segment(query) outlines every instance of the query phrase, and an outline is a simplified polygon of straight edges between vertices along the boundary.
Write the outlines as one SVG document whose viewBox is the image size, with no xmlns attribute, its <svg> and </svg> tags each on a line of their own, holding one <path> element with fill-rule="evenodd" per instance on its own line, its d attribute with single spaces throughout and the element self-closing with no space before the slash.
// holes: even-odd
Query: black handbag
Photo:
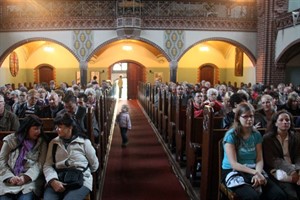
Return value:
<svg viewBox="0 0 300 200">
<path fill-rule="evenodd" d="M 83 173 L 85 171 L 88 169 L 88 166 L 82 171 L 75 168 L 68 168 L 60 169 L 56 169 L 58 176 L 59 181 L 67 185 L 65 185 L 66 188 L 71 190 L 81 188 L 83 185 L 84 180 Z M 55 163 L 55 156 L 56 150 L 58 145 L 56 144 L 53 145 L 52 153 L 53 159 L 53 163 Z"/>
<path fill-rule="evenodd" d="M 67 185 L 66 186 L 67 189 L 77 189 L 83 186 L 84 179 L 83 178 L 83 171 L 77 169 L 71 168 L 67 168 L 65 169 L 57 170 L 59 181 L 60 181 Z"/>
</svg>

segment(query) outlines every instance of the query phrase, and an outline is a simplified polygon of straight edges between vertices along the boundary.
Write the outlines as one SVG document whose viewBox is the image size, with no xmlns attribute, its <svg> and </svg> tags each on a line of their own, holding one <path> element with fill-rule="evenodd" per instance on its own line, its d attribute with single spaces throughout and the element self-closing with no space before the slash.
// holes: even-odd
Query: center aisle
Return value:
<svg viewBox="0 0 300 200">
<path fill-rule="evenodd" d="M 118 113 L 123 104 L 128 104 L 132 123 L 132 130 L 128 132 L 129 143 L 126 148 L 121 148 L 121 137 L 119 127 L 115 125 L 107 166 L 102 195 L 102 200 L 154 200 L 169 200 L 182 200 L 189 199 L 188 196 L 184 190 L 173 172 L 167 156 L 156 136 L 146 117 L 144 115 L 136 100 L 119 100 L 117 111 Z"/>
</svg>

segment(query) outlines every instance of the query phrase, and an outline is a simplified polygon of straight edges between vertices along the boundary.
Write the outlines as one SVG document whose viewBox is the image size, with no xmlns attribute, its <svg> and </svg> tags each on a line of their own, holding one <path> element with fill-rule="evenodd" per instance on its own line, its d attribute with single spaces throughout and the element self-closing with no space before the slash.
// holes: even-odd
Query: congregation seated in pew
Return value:
<svg viewBox="0 0 300 200">
<path fill-rule="evenodd" d="M 296 200 L 300 198 L 300 177 L 299 173 L 300 167 L 300 136 L 294 128 L 292 114 L 285 110 L 280 110 L 274 115 L 273 115 L 270 126 L 264 136 L 263 143 L 263 148 L 265 169 L 269 175 L 272 180 L 278 184 L 287 195 L 289 200 Z"/>
<path fill-rule="evenodd" d="M 16 114 L 19 118 L 23 118 L 30 114 L 34 114 L 38 116 L 41 116 L 41 108 L 39 104 L 38 105 L 38 101 L 40 97 L 40 96 L 37 90 L 33 89 L 32 89 L 28 91 L 26 99 L 26 102 L 22 104 L 18 107 L 16 111 Z"/>
<path fill-rule="evenodd" d="M 231 108 L 232 108 L 230 112 L 226 113 L 223 120 L 223 124 L 222 128 L 226 128 L 227 129 L 231 127 L 234 121 L 234 118 L 237 107 L 241 102 L 247 102 L 247 97 L 242 93 L 236 93 L 231 95 L 229 101 Z"/>
<path fill-rule="evenodd" d="M 0 154 L 0 199 L 4 198 L 7 199 L 19 199 L 24 198 L 33 200 L 36 197 L 41 197 L 44 185 L 44 178 L 42 175 L 42 167 L 44 163 L 47 150 L 47 142 L 42 130 L 42 122 L 36 115 L 28 115 L 17 131 L 8 135 L 3 139 L 3 143 Z"/>
<path fill-rule="evenodd" d="M 202 101 L 203 97 L 204 93 L 203 95 L 201 92 L 196 92 L 194 96 L 193 104 L 194 110 L 194 118 L 196 118 L 202 116 L 203 116 L 203 112 L 204 102 Z"/>
<path fill-rule="evenodd" d="M 66 113 L 57 116 L 54 121 L 56 126 L 56 130 L 59 136 L 55 138 L 49 143 L 46 160 L 43 169 L 47 184 L 44 194 L 44 200 L 61 199 L 75 199 L 82 200 L 93 190 L 93 177 L 91 173 L 96 171 L 100 165 L 94 148 L 91 142 L 87 137 L 78 127 L 71 114 L 66 112 Z M 59 176 L 61 170 L 71 169 L 70 168 L 76 169 L 82 171 L 83 175 L 83 183 L 69 188 L 64 182 L 65 180 Z M 71 151 L 67 151 L 66 149 L 72 149 Z"/>
<path fill-rule="evenodd" d="M 52 91 L 49 96 L 48 99 L 49 104 L 42 107 L 41 113 L 40 117 L 45 118 L 55 118 L 58 112 L 65 108 L 64 107 L 63 103 L 59 101 L 59 97 L 58 94 L 53 91 Z"/>
<path fill-rule="evenodd" d="M 14 131 L 18 129 L 20 124 L 19 121 L 18 117 L 12 112 L 6 109 L 5 108 L 4 96 L 1 93 L 0 95 L 0 131 L 8 131 L 12 130 Z"/>
<path fill-rule="evenodd" d="M 87 126 L 88 121 L 87 116 L 87 108 L 82 106 L 77 105 L 77 98 L 73 95 L 66 95 L 63 100 L 64 102 L 64 109 L 57 113 L 57 116 L 66 114 L 67 113 L 71 114 L 74 119 L 76 123 L 76 124 L 80 130 L 82 132 L 87 134 L 88 129 L 87 131 L 88 124 Z M 99 135 L 99 126 L 94 115 L 92 117 L 92 132 L 93 136 L 97 139 L 96 143 L 98 143 Z"/>
<path fill-rule="evenodd" d="M 264 94 L 261 98 L 261 99 L 259 103 L 261 106 L 262 107 L 256 110 L 254 115 L 255 119 L 255 125 L 260 128 L 266 128 L 270 122 L 272 116 L 276 111 L 274 107 L 273 100 L 272 96 L 271 96 L 268 94 Z"/>
<path fill-rule="evenodd" d="M 203 185 L 207 185 L 206 184 L 210 185 L 209 187 L 211 187 L 211 185 L 216 185 L 218 184 L 215 184 L 218 178 L 213 175 L 218 172 L 216 170 L 216 165 L 211 163 L 206 166 L 207 161 L 211 162 L 215 161 L 215 156 L 217 156 L 218 155 L 214 152 L 210 153 L 206 150 L 204 151 L 202 155 L 202 160 L 203 158 L 203 154 L 205 155 L 205 154 L 209 155 L 209 159 L 205 159 L 205 162 L 203 166 L 202 164 L 202 168 L 206 168 L 208 167 L 210 169 L 205 171 L 209 173 L 200 172 L 202 173 L 200 174 L 207 174 L 207 175 L 212 182 L 208 183 L 205 179 L 203 183 L 201 182 L 201 192 L 200 197 L 206 199 L 206 197 L 212 198 L 211 197 L 215 191 L 218 188 L 214 187 L 215 190 L 211 191 L 210 191 L 206 194 L 210 194 L 210 196 L 206 196 L 204 191 L 202 191 Z M 217 129 L 214 124 L 208 132 L 213 134 L 209 134 L 214 136 L 208 136 L 212 137 L 210 142 L 208 146 L 203 149 L 209 149 L 211 148 L 216 149 L 211 146 L 217 146 L 216 141 L 219 141 L 219 137 L 223 137 L 227 129 Z M 173 130 L 176 125 L 176 124 L 175 120 L 171 121 L 171 117 L 176 115 L 169 115 L 169 113 L 167 117 L 168 119 L 168 123 L 172 125 L 170 126 L 169 124 L 168 134 L 172 133 L 172 128 Z M 266 128 L 258 128 L 259 131 L 261 135 L 265 134 L 266 130 Z M 168 103 L 172 102 L 172 98 L 168 98 Z M 253 100 L 246 98 L 248 100 L 245 100 L 250 102 Z M 147 98 L 143 98 L 144 101 L 147 101 Z M 143 104 L 148 106 L 147 102 Z M 211 120 L 212 124 L 213 124 L 214 119 Z M 243 89 L 244 93 L 243 94 L 248 91 L 244 90 Z M 174 106 L 171 110 L 175 110 Z M 204 143 L 206 143 L 207 139 L 206 138 Z M 187 145 L 189 141 L 186 141 Z M 190 166 L 188 163 L 187 167 Z M 202 177 L 201 176 L 201 181 L 202 181 Z M 206 178 L 204 175 L 204 179 Z M 170 105 L 167 106 L 171 107 Z M 230 126 L 229 124 L 228 129 Z M 189 118 L 189 116 L 186 117 Z M 188 124 L 188 122 L 185 123 Z M 168 139 L 167 142 L 169 142 Z M 167 112 L 170 113 L 172 112 Z"/>
<path fill-rule="evenodd" d="M 260 133 L 254 128 L 254 109 L 252 105 L 248 103 L 240 103 L 235 114 L 234 127 L 227 131 L 223 140 L 224 150 L 224 157 L 222 163 L 222 179 L 226 186 L 235 192 L 239 199 L 259 199 L 261 195 L 263 199 L 271 200 L 279 199 L 283 200 L 287 198 L 285 194 L 265 173 L 263 169 L 262 137 Z"/>
<path fill-rule="evenodd" d="M 217 100 L 218 94 L 218 90 L 217 90 L 214 88 L 209 88 L 207 91 L 207 98 L 208 98 L 205 102 L 204 100 L 204 105 L 208 105 L 212 107 L 214 111 L 215 115 L 223 115 L 222 111 L 223 105 L 220 101 Z"/>
</svg>

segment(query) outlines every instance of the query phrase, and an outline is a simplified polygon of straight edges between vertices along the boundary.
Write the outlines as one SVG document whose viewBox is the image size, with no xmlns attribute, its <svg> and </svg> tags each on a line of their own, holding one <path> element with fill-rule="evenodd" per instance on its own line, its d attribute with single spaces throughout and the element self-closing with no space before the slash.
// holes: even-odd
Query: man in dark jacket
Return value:
<svg viewBox="0 0 300 200">
<path fill-rule="evenodd" d="M 20 118 L 23 118 L 31 114 L 34 114 L 40 117 L 41 117 L 41 109 L 39 104 L 38 106 L 38 100 L 40 99 L 40 95 L 37 90 L 33 89 L 32 89 L 28 91 L 26 99 L 26 103 L 23 104 L 18 107 L 16 111 L 16 115 Z"/>
<path fill-rule="evenodd" d="M 64 109 L 64 105 L 60 102 L 59 103 L 59 98 L 58 94 L 53 91 L 50 94 L 48 101 L 49 101 L 49 105 L 43 107 L 41 117 L 46 118 L 55 118 L 58 112 Z"/>
<path fill-rule="evenodd" d="M 83 133 L 87 134 L 88 128 L 87 121 L 88 123 L 87 116 L 87 108 L 82 106 L 78 106 L 77 104 L 77 100 L 76 96 L 72 95 L 66 95 L 64 99 L 63 98 L 64 104 L 64 109 L 57 113 L 57 115 L 62 115 L 67 112 L 74 116 L 73 117 L 78 129 Z M 99 132 L 100 128 L 97 121 L 96 120 L 95 115 L 93 115 L 92 120 L 92 132 L 95 138 L 96 144 L 99 140 Z"/>
</svg>

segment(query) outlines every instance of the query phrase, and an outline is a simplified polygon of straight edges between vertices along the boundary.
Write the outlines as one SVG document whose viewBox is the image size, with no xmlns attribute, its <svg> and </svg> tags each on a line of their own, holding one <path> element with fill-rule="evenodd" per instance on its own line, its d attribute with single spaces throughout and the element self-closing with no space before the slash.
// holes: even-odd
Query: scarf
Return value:
<svg viewBox="0 0 300 200">
<path fill-rule="evenodd" d="M 25 139 L 22 144 L 21 147 L 18 158 L 17 159 L 13 170 L 15 175 L 17 176 L 24 171 L 24 166 L 26 162 L 26 160 L 24 160 L 25 156 L 33 147 L 35 143 L 36 142 L 30 141 L 32 140 Z"/>
</svg>

